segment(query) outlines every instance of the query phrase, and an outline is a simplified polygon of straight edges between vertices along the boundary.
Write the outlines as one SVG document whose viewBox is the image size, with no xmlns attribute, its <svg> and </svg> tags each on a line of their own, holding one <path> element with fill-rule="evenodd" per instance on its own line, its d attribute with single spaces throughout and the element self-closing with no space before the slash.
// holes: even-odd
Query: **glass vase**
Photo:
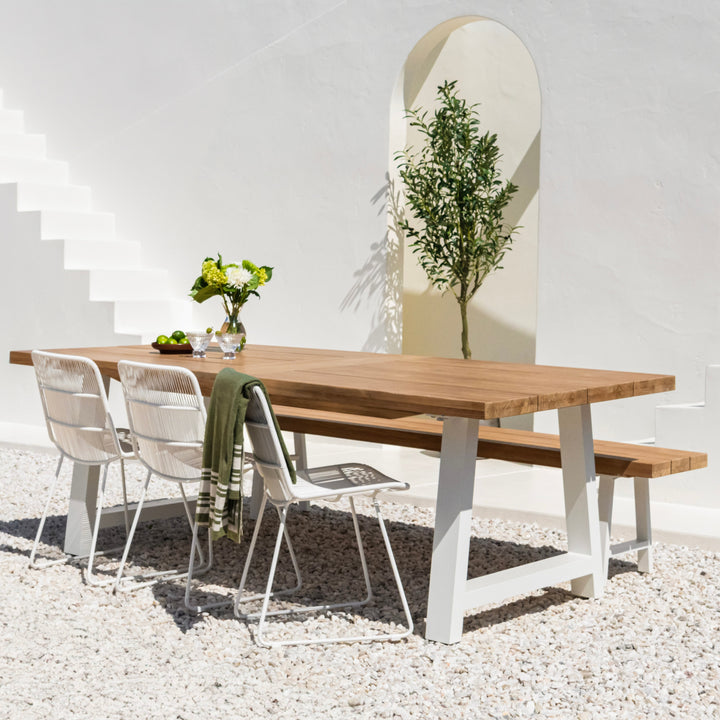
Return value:
<svg viewBox="0 0 720 720">
<path fill-rule="evenodd" d="M 223 324 L 221 330 L 221 335 L 231 335 L 239 338 L 236 348 L 236 351 L 241 351 L 246 343 L 246 332 L 243 323 L 240 321 L 239 316 L 240 309 L 233 308 Z"/>
</svg>

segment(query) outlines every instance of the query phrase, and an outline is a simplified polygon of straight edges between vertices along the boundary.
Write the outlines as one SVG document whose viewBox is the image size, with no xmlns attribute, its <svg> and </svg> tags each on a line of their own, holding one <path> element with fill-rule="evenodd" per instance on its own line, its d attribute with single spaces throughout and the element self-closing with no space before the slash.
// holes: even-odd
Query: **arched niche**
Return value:
<svg viewBox="0 0 720 720">
<path fill-rule="evenodd" d="M 479 104 L 481 131 L 497 132 L 503 175 L 520 187 L 505 215 L 508 222 L 521 227 L 503 263 L 504 267 L 489 277 L 478 291 L 468 311 L 472 359 L 524 362 L 534 362 L 537 306 L 537 245 L 540 123 L 540 92 L 536 69 L 528 50 L 516 35 L 501 23 L 478 17 L 462 17 L 444 22 L 425 35 L 412 50 L 399 76 L 392 99 L 390 126 L 390 230 L 389 277 L 395 286 L 396 332 L 389 332 L 390 351 L 461 358 L 459 309 L 453 296 L 432 289 L 421 267 L 393 222 L 401 183 L 393 156 L 407 145 L 418 146 L 421 140 L 405 115 L 408 108 L 434 109 L 437 87 L 445 80 L 457 80 L 459 93 L 470 102 Z"/>
</svg>

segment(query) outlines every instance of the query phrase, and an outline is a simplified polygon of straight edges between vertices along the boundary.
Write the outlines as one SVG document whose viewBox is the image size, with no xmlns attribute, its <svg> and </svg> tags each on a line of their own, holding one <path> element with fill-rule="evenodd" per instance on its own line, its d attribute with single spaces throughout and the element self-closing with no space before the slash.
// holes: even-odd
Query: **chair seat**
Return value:
<svg viewBox="0 0 720 720">
<path fill-rule="evenodd" d="M 360 494 L 385 490 L 407 490 L 409 485 L 389 477 L 372 467 L 364 464 L 356 463 L 337 464 L 297 471 L 297 481 L 291 488 L 293 495 L 299 500 L 329 498 L 339 495 Z"/>
</svg>

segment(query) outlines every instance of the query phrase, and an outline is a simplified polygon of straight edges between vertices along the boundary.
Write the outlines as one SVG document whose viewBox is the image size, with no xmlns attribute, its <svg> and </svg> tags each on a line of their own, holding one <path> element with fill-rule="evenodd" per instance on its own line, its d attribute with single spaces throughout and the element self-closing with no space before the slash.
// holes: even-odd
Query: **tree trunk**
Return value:
<svg viewBox="0 0 720 720">
<path fill-rule="evenodd" d="M 464 359 L 471 359 L 471 352 L 469 344 L 468 322 L 467 315 L 467 301 L 459 299 L 458 301 L 460 308 L 462 328 L 461 337 L 462 350 Z"/>
</svg>

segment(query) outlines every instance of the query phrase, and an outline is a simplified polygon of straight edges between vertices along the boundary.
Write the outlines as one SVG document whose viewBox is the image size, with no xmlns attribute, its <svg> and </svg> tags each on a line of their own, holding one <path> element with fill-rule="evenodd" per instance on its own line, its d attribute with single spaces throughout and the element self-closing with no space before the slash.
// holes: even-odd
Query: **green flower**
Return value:
<svg viewBox="0 0 720 720">
<path fill-rule="evenodd" d="M 210 260 L 206 260 L 202 266 L 202 277 L 209 286 L 220 288 L 227 283 L 227 276 L 225 272 L 219 269 L 214 261 Z"/>
</svg>

